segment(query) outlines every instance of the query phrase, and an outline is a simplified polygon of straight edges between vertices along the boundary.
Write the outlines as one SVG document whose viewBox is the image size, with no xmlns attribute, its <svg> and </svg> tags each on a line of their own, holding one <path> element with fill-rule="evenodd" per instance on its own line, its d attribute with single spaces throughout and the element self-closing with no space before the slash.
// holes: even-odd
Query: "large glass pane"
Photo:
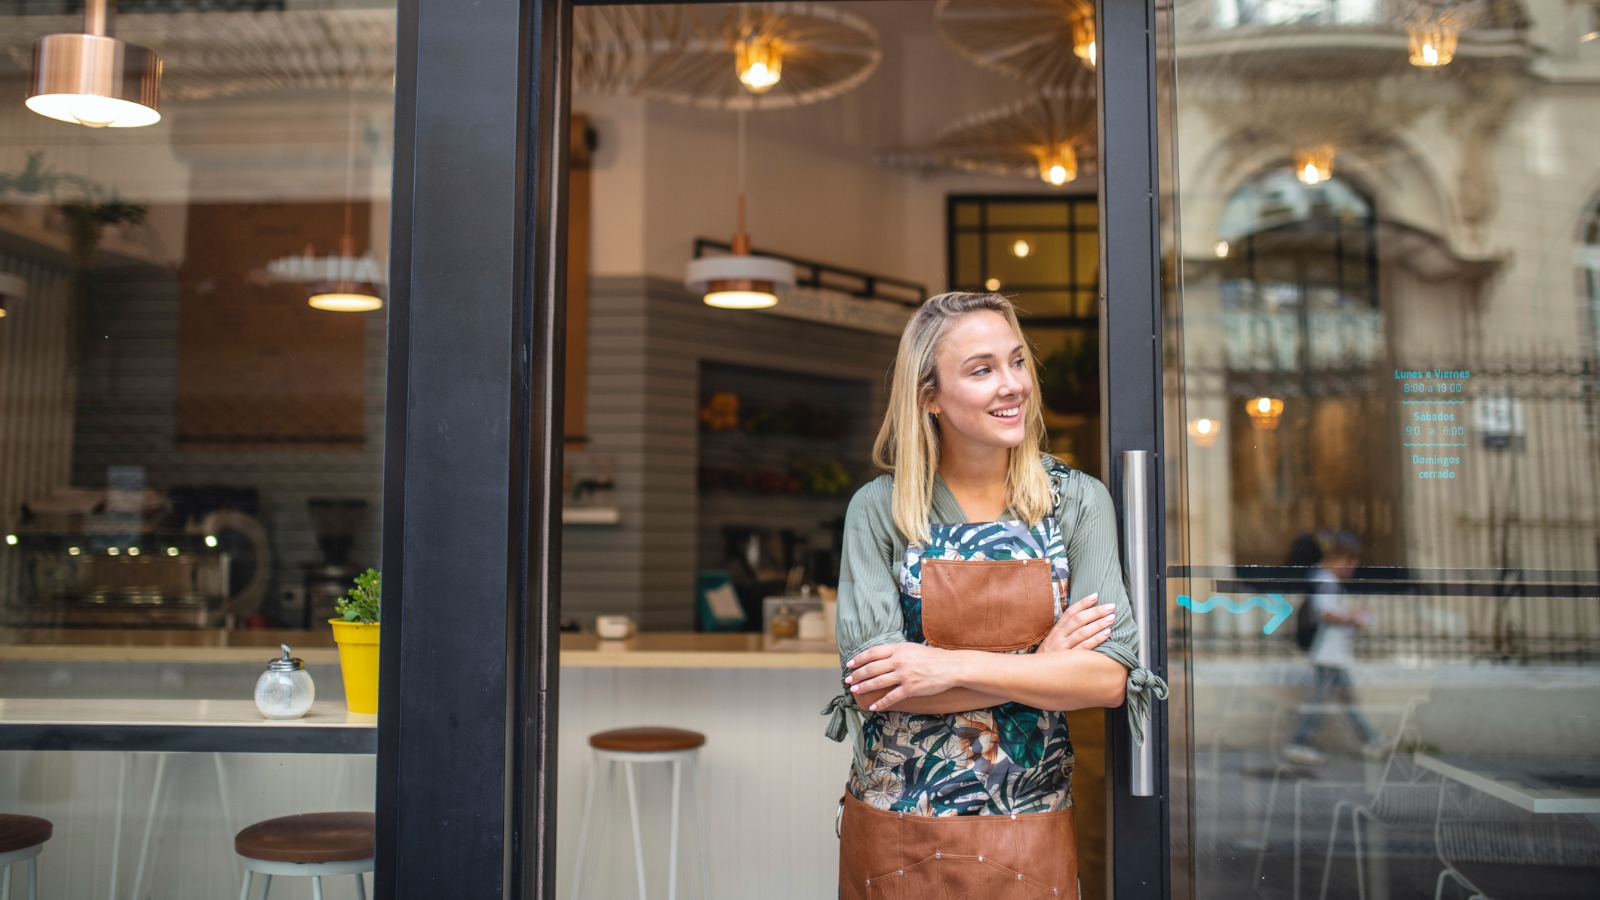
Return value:
<svg viewBox="0 0 1600 900">
<path fill-rule="evenodd" d="M 36 40 L 52 53 L 85 29 L 85 3 L 60 1 L 0 5 L 0 534 L 0 720 L 11 746 L 58 747 L 0 753 L 0 812 L 40 816 L 55 825 L 39 861 L 40 896 L 237 896 L 243 871 L 233 834 L 253 822 L 289 813 L 372 809 L 374 708 L 346 695 L 330 620 L 354 578 L 379 558 L 395 10 L 388 2 L 125 3 L 109 34 L 161 59 L 160 87 L 147 91 L 161 118 L 143 127 L 93 127 L 43 116 L 28 105 L 31 79 L 64 74 L 58 66 L 30 72 Z M 256 704 L 258 681 L 285 644 L 313 681 L 316 701 L 302 717 L 270 722 Z M 354 896 L 353 879 L 344 876 L 328 895 Z M 129 79 L 141 51 L 123 48 Z M 66 106 L 92 121 L 81 96 Z"/>
<path fill-rule="evenodd" d="M 1214 2 L 1175 4 L 1162 48 L 1175 79 L 1162 100 L 1171 257 L 1166 330 L 1175 475 L 1171 497 L 1171 645 L 1175 675 L 1174 761 L 1182 801 L 1177 883 L 1192 897 L 1580 897 L 1600 880 L 1600 519 L 1600 453 L 1594 419 L 1596 194 L 1587 122 L 1600 121 L 1593 11 L 1564 3 Z"/>
</svg>

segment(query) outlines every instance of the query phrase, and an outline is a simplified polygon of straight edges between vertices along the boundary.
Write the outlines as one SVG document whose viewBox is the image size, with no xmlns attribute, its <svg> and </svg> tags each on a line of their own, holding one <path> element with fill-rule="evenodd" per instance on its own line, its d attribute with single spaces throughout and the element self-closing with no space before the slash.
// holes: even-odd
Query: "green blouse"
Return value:
<svg viewBox="0 0 1600 900">
<path fill-rule="evenodd" d="M 1129 668 L 1125 703 L 1136 740 L 1142 742 L 1141 722 L 1152 698 L 1165 699 L 1166 683 L 1137 664 L 1137 633 L 1119 557 L 1115 511 L 1108 491 L 1099 480 L 1075 469 L 1054 477 L 1059 500 L 1055 514 L 1065 545 L 1070 573 L 1070 603 L 1099 592 L 1098 604 L 1116 604 L 1111 636 L 1095 649 Z M 869 647 L 905 641 L 896 570 L 910 542 L 895 527 L 892 516 L 892 476 L 884 475 L 861 487 L 852 498 L 846 518 L 841 557 L 836 634 L 842 664 Z M 970 522 L 942 478 L 935 476 L 929 521 L 954 524 Z M 823 711 L 834 715 L 827 732 L 837 741 L 846 734 L 841 708 L 849 693 Z"/>
</svg>

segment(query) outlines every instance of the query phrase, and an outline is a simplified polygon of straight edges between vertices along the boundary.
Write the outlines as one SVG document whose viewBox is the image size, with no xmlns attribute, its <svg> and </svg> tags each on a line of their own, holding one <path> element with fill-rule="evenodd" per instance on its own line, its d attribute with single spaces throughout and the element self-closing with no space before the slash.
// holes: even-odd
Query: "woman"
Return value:
<svg viewBox="0 0 1600 900">
<path fill-rule="evenodd" d="M 1042 454 L 1043 424 L 1033 359 L 1010 302 L 999 295 L 952 293 L 930 298 L 908 323 L 899 345 L 887 413 L 874 446 L 874 462 L 890 472 L 859 489 L 848 510 L 840 575 L 838 634 L 847 693 L 831 703 L 829 737 L 853 739 L 853 765 L 839 817 L 841 898 L 912 897 L 935 887 L 934 896 L 1077 896 L 1076 851 L 1070 786 L 1073 761 L 1064 710 L 1129 705 L 1142 710 L 1149 694 L 1165 697 L 1165 685 L 1136 665 L 1134 628 L 1118 558 L 1113 507 L 1103 484 Z"/>
</svg>

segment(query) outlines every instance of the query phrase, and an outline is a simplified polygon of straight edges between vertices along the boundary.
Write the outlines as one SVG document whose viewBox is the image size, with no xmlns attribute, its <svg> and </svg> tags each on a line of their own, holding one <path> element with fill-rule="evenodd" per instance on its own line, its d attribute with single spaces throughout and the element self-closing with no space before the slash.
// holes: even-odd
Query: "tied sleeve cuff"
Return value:
<svg viewBox="0 0 1600 900">
<path fill-rule="evenodd" d="M 842 742 L 849 733 L 848 717 L 853 716 L 859 720 L 861 710 L 855 703 L 852 695 L 845 693 L 832 698 L 820 713 L 829 717 L 824 734 L 834 742 Z"/>
<path fill-rule="evenodd" d="M 1135 746 L 1142 746 L 1145 740 L 1143 721 L 1150 716 L 1153 702 L 1166 700 L 1169 692 L 1166 682 L 1161 678 L 1145 668 L 1131 668 L 1126 683 L 1126 702 L 1130 730 Z"/>
<path fill-rule="evenodd" d="M 865 772 L 864 742 L 862 726 L 864 713 L 856 702 L 854 696 L 848 693 L 843 693 L 831 699 L 820 713 L 829 717 L 825 730 L 826 736 L 837 743 L 848 737 L 851 743 L 853 760 L 857 772 Z"/>
</svg>

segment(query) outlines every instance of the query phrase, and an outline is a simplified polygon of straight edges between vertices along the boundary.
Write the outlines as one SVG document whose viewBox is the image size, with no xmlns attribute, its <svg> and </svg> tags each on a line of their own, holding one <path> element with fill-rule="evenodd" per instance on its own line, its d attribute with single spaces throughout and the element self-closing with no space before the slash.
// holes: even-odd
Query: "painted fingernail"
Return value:
<svg viewBox="0 0 1600 900">
<path fill-rule="evenodd" d="M 846 676 L 844 679 L 844 683 L 849 684 L 853 683 L 853 676 Z"/>
<path fill-rule="evenodd" d="M 853 694 L 859 691 L 860 687 L 859 685 L 851 685 L 850 690 Z"/>
<path fill-rule="evenodd" d="M 853 658 L 845 663 L 846 667 L 851 667 L 851 668 L 855 667 L 856 663 L 855 659 Z"/>
<path fill-rule="evenodd" d="M 868 706 L 869 711 L 877 711 L 878 707 L 876 703 Z"/>
<path fill-rule="evenodd" d="M 1101 605 L 1097 608 L 1102 611 L 1106 613 L 1110 613 L 1114 612 L 1115 608 L 1115 604 L 1107 604 L 1105 605 Z"/>
</svg>

